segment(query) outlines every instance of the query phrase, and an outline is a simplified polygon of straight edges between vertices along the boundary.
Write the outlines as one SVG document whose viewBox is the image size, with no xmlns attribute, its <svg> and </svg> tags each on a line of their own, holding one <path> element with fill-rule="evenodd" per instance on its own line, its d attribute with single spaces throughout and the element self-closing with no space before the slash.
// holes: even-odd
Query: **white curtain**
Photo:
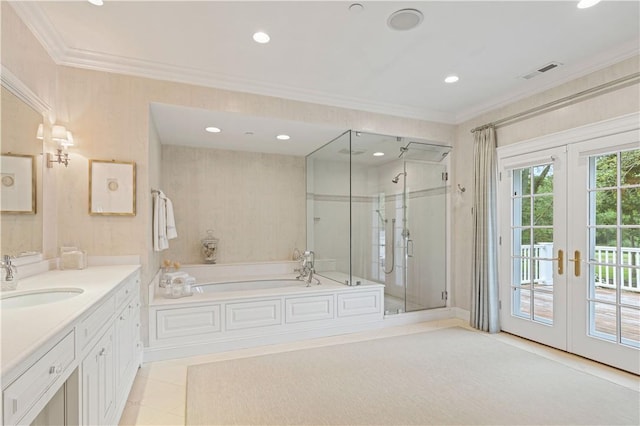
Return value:
<svg viewBox="0 0 640 426">
<path fill-rule="evenodd" d="M 499 308 L 497 258 L 497 222 L 496 218 L 497 200 L 496 196 L 497 190 L 496 139 L 494 127 L 490 127 L 474 133 L 475 144 L 474 157 L 474 203 L 473 207 L 474 215 L 473 242 L 473 277 L 471 312 L 471 324 L 474 328 L 492 333 L 499 333 Z"/>
</svg>

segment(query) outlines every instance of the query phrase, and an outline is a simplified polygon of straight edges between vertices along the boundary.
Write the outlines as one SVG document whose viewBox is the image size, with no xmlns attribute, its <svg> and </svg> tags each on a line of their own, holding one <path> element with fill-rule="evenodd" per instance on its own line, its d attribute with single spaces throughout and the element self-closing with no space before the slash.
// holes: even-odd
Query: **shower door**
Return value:
<svg viewBox="0 0 640 426">
<path fill-rule="evenodd" d="M 404 192 L 405 204 L 403 211 L 403 228 L 400 233 L 404 249 L 405 293 L 405 308 L 406 312 L 446 306 L 446 266 L 447 262 L 446 229 L 446 167 L 439 163 L 428 163 L 415 160 L 405 160 L 404 166 L 406 171 Z"/>
</svg>

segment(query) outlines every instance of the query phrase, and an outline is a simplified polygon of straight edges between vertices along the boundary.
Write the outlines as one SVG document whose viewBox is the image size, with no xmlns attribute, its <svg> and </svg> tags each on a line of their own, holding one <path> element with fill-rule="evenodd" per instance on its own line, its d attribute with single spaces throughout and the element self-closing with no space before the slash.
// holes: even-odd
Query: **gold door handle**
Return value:
<svg viewBox="0 0 640 426">
<path fill-rule="evenodd" d="M 558 251 L 558 255 L 557 259 L 558 263 L 558 267 L 557 269 L 558 275 L 563 275 L 564 269 L 564 254 L 563 250 L 559 249 Z"/>
<path fill-rule="evenodd" d="M 568 260 L 574 262 L 574 275 L 579 278 L 581 271 L 581 254 L 579 250 L 575 250 L 574 253 L 574 258 Z"/>
<path fill-rule="evenodd" d="M 558 261 L 558 265 L 557 270 L 558 275 L 563 275 L 564 271 L 564 251 L 560 249 L 558 251 L 558 256 L 555 258 L 540 258 L 538 259 L 543 260 Z"/>
</svg>

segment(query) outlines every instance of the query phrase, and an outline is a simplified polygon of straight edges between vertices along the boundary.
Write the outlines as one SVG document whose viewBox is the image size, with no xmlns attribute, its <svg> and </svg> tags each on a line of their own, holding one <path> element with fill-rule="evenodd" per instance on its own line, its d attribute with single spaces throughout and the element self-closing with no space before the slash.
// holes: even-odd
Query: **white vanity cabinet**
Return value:
<svg viewBox="0 0 640 426">
<path fill-rule="evenodd" d="M 114 336 L 113 327 L 109 327 L 103 336 L 84 359 L 81 364 L 82 388 L 82 402 L 81 406 L 82 414 L 82 425 L 103 425 L 108 424 L 113 415 L 115 408 L 115 385 Z"/>
<path fill-rule="evenodd" d="M 2 313 L 2 346 L 15 344 L 19 348 L 2 350 L 3 361 L 11 362 L 11 368 L 4 364 L 2 372 L 2 425 L 41 424 L 43 418 L 65 418 L 65 423 L 91 426 L 117 424 L 122 413 L 141 359 L 139 308 L 140 268 L 134 265 L 117 267 L 98 267 L 80 271 L 55 271 L 52 275 L 50 287 L 59 287 L 63 283 L 84 288 L 85 299 L 77 297 L 75 302 L 46 308 Z M 18 326 L 26 327 L 26 333 L 38 344 L 29 346 Z M 60 404 L 54 396 L 64 394 L 64 403 Z M 48 277 L 46 273 L 40 279 L 46 287 Z M 40 337 L 35 330 L 42 330 Z"/>
<path fill-rule="evenodd" d="M 88 426 L 117 424 L 124 407 L 138 367 L 139 335 L 139 272 L 123 282 L 116 291 L 115 295 L 109 298 L 90 315 L 85 322 L 95 323 L 94 315 L 100 317 L 110 310 L 109 321 L 102 323 L 101 335 L 95 344 L 95 339 L 89 344 L 91 348 L 81 363 L 81 372 L 82 424 Z"/>
</svg>

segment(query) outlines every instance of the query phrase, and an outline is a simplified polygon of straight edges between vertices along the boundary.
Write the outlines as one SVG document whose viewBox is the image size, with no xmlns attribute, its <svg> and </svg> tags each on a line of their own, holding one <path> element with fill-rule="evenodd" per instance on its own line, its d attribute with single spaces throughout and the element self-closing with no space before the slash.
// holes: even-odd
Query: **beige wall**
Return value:
<svg viewBox="0 0 640 426">
<path fill-rule="evenodd" d="M 170 248 L 162 253 L 163 258 L 184 263 L 203 263 L 200 241 L 205 236 L 208 229 L 212 229 L 218 241 L 217 263 L 229 263 L 291 259 L 294 248 L 303 250 L 305 246 L 305 162 L 303 157 L 178 146 L 162 146 L 162 189 L 173 202 L 178 238 L 170 240 Z"/>
<path fill-rule="evenodd" d="M 453 302 L 455 306 L 465 309 L 470 309 L 471 285 L 472 234 L 473 168 L 473 136 L 469 131 L 478 126 L 507 117 L 570 95 L 637 72 L 640 68 L 640 55 L 549 90 L 487 113 L 461 124 L 457 128 L 456 146 L 453 157 L 453 188 L 459 183 L 468 190 L 463 194 L 456 193 L 452 198 L 453 213 L 452 224 L 453 253 L 451 261 Z M 573 104 L 497 129 L 497 146 L 503 146 L 635 112 L 640 111 L 640 85 L 636 83 L 614 91 L 587 98 Z"/>
</svg>

